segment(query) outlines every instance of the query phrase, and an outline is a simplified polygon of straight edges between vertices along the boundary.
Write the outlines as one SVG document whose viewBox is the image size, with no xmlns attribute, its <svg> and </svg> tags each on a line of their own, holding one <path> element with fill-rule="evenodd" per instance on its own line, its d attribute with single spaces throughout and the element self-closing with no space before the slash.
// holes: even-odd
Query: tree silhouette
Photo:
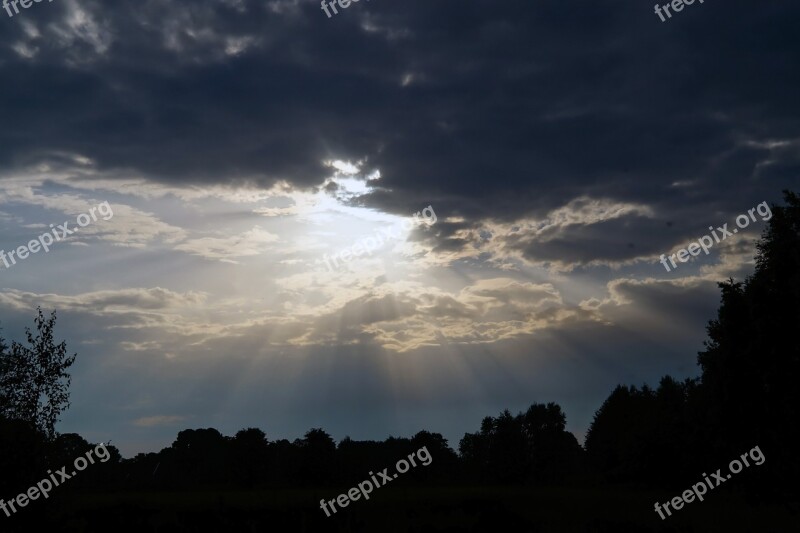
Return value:
<svg viewBox="0 0 800 533">
<path fill-rule="evenodd" d="M 786 206 L 771 206 L 772 217 L 757 247 L 755 272 L 742 283 L 731 280 L 721 284 L 722 299 L 717 318 L 709 322 L 706 349 L 698 354 L 698 362 L 702 369 L 702 387 L 708 410 L 708 424 L 713 430 L 715 449 L 727 451 L 758 444 L 767 449 L 786 476 L 800 472 L 794 448 L 800 437 L 800 390 L 797 385 L 800 378 L 800 345 L 796 329 L 800 322 L 800 199 L 796 193 L 784 191 Z"/>
<path fill-rule="evenodd" d="M 702 467 L 702 461 L 693 458 L 702 442 L 696 435 L 700 424 L 695 413 L 697 401 L 697 380 L 688 379 L 681 383 L 666 375 L 660 382 L 658 389 L 654 390 L 645 385 L 640 389 L 634 386 L 618 386 L 606 400 L 596 414 L 586 436 L 585 446 L 590 463 L 601 472 L 607 481 L 661 486 L 679 482 Z M 685 453 L 689 448 L 694 452 L 689 456 Z"/>
<path fill-rule="evenodd" d="M 324 485 L 330 484 L 333 480 L 336 468 L 335 461 L 336 443 L 328 433 L 319 428 L 308 430 L 303 439 L 298 439 L 295 443 L 299 448 L 301 456 L 301 467 L 302 479 L 311 482 Z"/>
<path fill-rule="evenodd" d="M 267 475 L 267 466 L 269 443 L 264 432 L 257 428 L 247 428 L 237 432 L 231 443 L 233 455 L 234 476 L 238 482 L 247 487 L 252 487 Z"/>
<path fill-rule="evenodd" d="M 582 449 L 573 435 L 565 431 L 566 418 L 558 404 L 532 404 L 528 410 L 515 416 L 505 409 L 498 417 L 484 417 L 479 433 L 466 434 L 459 443 L 459 451 L 470 476 L 486 481 L 504 483 L 541 482 L 564 482 L 576 474 L 582 453 Z"/>
<path fill-rule="evenodd" d="M 174 463 L 177 469 L 178 480 L 201 484 L 213 485 L 227 481 L 231 474 L 228 438 L 224 437 L 218 430 L 210 428 L 191 430 L 184 430 L 180 432 L 171 447 L 174 457 Z M 173 462 L 171 457 L 167 456 L 166 466 Z"/>
<path fill-rule="evenodd" d="M 68 356 L 65 341 L 55 345 L 54 336 L 56 314 L 54 310 L 49 319 L 44 317 L 41 308 L 37 308 L 38 313 L 35 322 L 37 332 L 36 336 L 26 327 L 27 347 L 15 341 L 10 348 L 0 339 L 0 411 L 5 418 L 29 421 L 50 439 L 55 438 L 55 425 L 63 411 L 69 407 L 69 387 L 71 378 L 67 370 L 74 362 L 76 355 Z"/>
<path fill-rule="evenodd" d="M 590 462 L 602 472 L 608 481 L 617 482 L 626 482 L 641 477 L 648 446 L 647 440 L 649 427 L 648 419 L 652 414 L 653 391 L 645 385 L 640 389 L 634 386 L 626 386 L 618 385 L 596 413 L 586 436 L 585 445 Z"/>
<path fill-rule="evenodd" d="M 647 387 L 617 387 L 597 412 L 586 437 L 586 449 L 591 462 L 610 481 L 643 481 L 661 485 L 673 483 L 723 457 L 734 457 L 757 445 L 775 459 L 755 475 L 772 477 L 770 485 L 780 482 L 789 485 L 792 477 L 800 472 L 794 447 L 800 438 L 800 388 L 800 343 L 795 330 L 800 320 L 800 196 L 785 191 L 786 206 L 771 206 L 772 215 L 757 247 L 755 272 L 741 283 L 731 279 L 720 284 L 721 302 L 717 318 L 709 321 L 705 349 L 698 354 L 701 378 L 680 383 L 669 377 L 663 378 L 656 392 Z"/>
<path fill-rule="evenodd" d="M 578 474 L 582 457 L 582 449 L 573 434 L 566 431 L 566 416 L 559 405 L 552 403 L 545 404 L 532 404 L 522 418 L 522 431 L 528 446 L 528 454 L 530 461 L 531 476 L 537 483 L 558 483 L 574 477 Z"/>
</svg>

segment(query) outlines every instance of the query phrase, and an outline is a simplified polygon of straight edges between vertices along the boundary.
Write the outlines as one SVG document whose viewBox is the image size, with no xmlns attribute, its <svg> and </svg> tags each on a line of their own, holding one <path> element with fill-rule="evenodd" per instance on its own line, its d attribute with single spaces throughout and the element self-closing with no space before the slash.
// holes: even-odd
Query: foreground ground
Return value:
<svg viewBox="0 0 800 533">
<path fill-rule="evenodd" d="M 318 506 L 321 498 L 332 499 L 343 490 L 198 491 L 190 492 L 61 494 L 46 502 L 33 502 L 11 519 L 0 516 L 5 531 L 27 531 L 35 524 L 67 532 L 175 532 L 228 531 L 247 532 L 280 531 L 307 532 L 483 532 L 505 530 L 520 532 L 731 532 L 783 533 L 797 530 L 800 523 L 797 500 L 780 503 L 766 501 L 758 502 L 741 494 L 719 492 L 700 503 L 694 502 L 663 522 L 653 510 L 655 501 L 665 502 L 676 494 L 632 490 L 516 488 L 443 488 L 386 487 L 374 493 L 369 501 L 359 500 L 328 519 Z"/>
</svg>

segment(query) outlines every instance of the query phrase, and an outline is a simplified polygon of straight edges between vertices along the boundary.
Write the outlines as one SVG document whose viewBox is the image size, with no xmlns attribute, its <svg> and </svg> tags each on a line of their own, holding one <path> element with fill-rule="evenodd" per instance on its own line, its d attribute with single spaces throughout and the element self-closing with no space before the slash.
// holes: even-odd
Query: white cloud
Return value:
<svg viewBox="0 0 800 533">
<path fill-rule="evenodd" d="M 250 230 L 240 234 L 226 237 L 207 237 L 192 239 L 176 246 L 175 249 L 183 251 L 209 259 L 217 259 L 232 263 L 238 263 L 233 259 L 263 254 L 268 249 L 269 245 L 278 241 L 278 236 L 267 231 L 256 225 Z"/>
</svg>

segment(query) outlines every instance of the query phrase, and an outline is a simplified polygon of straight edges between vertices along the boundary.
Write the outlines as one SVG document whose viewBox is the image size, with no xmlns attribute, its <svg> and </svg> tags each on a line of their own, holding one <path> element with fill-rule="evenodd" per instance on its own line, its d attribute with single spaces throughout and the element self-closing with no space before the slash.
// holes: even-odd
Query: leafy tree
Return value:
<svg viewBox="0 0 800 533">
<path fill-rule="evenodd" d="M 234 478 L 246 486 L 251 487 L 264 478 L 267 471 L 267 466 L 269 443 L 264 432 L 256 427 L 239 430 L 231 442 L 233 457 Z"/>
<path fill-rule="evenodd" d="M 640 389 L 634 386 L 626 386 L 618 385 L 596 413 L 586 436 L 585 445 L 590 462 L 602 473 L 607 480 L 614 482 L 622 482 L 640 478 L 642 474 L 642 467 L 648 447 L 649 423 L 653 413 L 653 391 L 645 385 Z"/>
<path fill-rule="evenodd" d="M 771 206 L 772 215 L 757 247 L 755 272 L 743 282 L 728 281 L 720 284 L 722 299 L 717 318 L 709 322 L 706 349 L 698 354 L 698 362 L 702 370 L 702 390 L 708 409 L 707 423 L 713 430 L 714 445 L 721 452 L 731 454 L 758 445 L 774 458 L 772 463 L 781 465 L 780 471 L 787 477 L 792 473 L 800 473 L 795 447 L 800 437 L 800 390 L 797 385 L 800 375 L 800 343 L 796 330 L 800 320 L 800 195 L 784 191 L 785 206 Z"/>
<path fill-rule="evenodd" d="M 636 387 L 618 386 L 606 400 L 597 412 L 587 433 L 585 445 L 589 461 L 602 475 L 606 480 L 614 482 L 634 482 L 651 485 L 663 485 L 681 481 L 698 469 L 708 468 L 701 459 L 694 458 L 698 453 L 698 447 L 705 443 L 696 433 L 701 424 L 695 413 L 697 409 L 697 381 L 690 379 L 680 382 L 666 375 L 660 382 L 658 389 L 654 390 L 644 384 L 640 390 Z M 692 450 L 692 454 L 687 455 L 685 450 Z"/>
<path fill-rule="evenodd" d="M 294 443 L 300 453 L 301 462 L 299 466 L 301 474 L 301 479 L 321 484 L 328 484 L 332 482 L 336 468 L 335 460 L 336 444 L 332 437 L 326 432 L 320 428 L 314 428 L 305 433 L 304 439 L 297 439 Z"/>
<path fill-rule="evenodd" d="M 69 406 L 69 388 L 71 377 L 67 371 L 75 361 L 76 354 L 68 356 L 65 341 L 55 345 L 54 336 L 56 314 L 54 310 L 49 318 L 45 318 L 41 308 L 37 308 L 38 314 L 35 319 L 36 335 L 26 327 L 27 346 L 13 341 L 10 348 L 0 338 L 0 414 L 8 418 L 30 422 L 50 439 L 55 437 L 55 426 L 61 415 Z"/>
<path fill-rule="evenodd" d="M 410 454 L 425 447 L 430 455 L 432 462 L 426 468 L 413 468 L 408 475 L 418 480 L 437 480 L 447 482 L 452 482 L 458 477 L 458 455 L 449 447 L 448 442 L 441 434 L 422 430 L 413 436 L 410 441 L 411 449 Z"/>
<path fill-rule="evenodd" d="M 171 454 L 165 456 L 165 475 L 172 476 L 168 469 L 174 466 L 177 472 L 176 477 L 180 480 L 195 484 L 204 484 L 211 485 L 226 482 L 231 476 L 229 439 L 212 427 L 202 429 L 189 429 L 180 431 L 176 439 L 171 446 Z"/>
<path fill-rule="evenodd" d="M 466 434 L 459 444 L 460 455 L 470 474 L 491 482 L 510 483 L 530 482 L 541 483 L 555 483 L 570 480 L 578 470 L 583 452 L 574 436 L 565 430 L 566 418 L 560 407 L 556 403 L 534 404 L 524 413 L 513 415 L 506 409 L 497 417 L 486 417 L 482 422 L 480 432 L 472 434 Z"/>
<path fill-rule="evenodd" d="M 566 415 L 558 404 L 551 402 L 547 404 L 533 404 L 521 417 L 522 431 L 528 445 L 528 452 L 532 477 L 538 482 L 554 483 L 572 478 L 577 474 L 583 457 L 583 451 L 574 435 L 566 431 Z"/>
<path fill-rule="evenodd" d="M 705 350 L 697 354 L 702 378 L 680 383 L 669 377 L 663 378 L 658 390 L 618 387 L 598 411 L 586 438 L 586 447 L 590 460 L 610 481 L 645 481 L 657 484 L 672 483 L 725 457 L 733 458 L 757 446 L 774 459 L 753 475 L 771 477 L 771 481 L 760 485 L 778 486 L 777 482 L 791 483 L 792 477 L 800 473 L 795 447 L 800 437 L 800 343 L 795 329 L 800 322 L 800 200 L 797 194 L 785 192 L 786 206 L 771 206 L 772 217 L 757 247 L 755 272 L 741 283 L 731 279 L 720 284 L 722 299 L 717 318 L 708 323 Z"/>
</svg>

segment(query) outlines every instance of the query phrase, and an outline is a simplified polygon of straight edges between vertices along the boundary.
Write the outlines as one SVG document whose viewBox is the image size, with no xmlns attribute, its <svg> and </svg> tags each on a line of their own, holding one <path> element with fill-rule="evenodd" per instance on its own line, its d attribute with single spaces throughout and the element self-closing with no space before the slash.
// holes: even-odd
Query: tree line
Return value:
<svg viewBox="0 0 800 533">
<path fill-rule="evenodd" d="M 566 428 L 566 415 L 557 403 L 533 403 L 526 411 L 514 414 L 507 410 L 484 419 L 476 432 L 464 434 L 455 451 L 440 434 L 422 430 L 411 438 L 391 437 L 383 441 L 356 441 L 347 437 L 337 443 L 322 428 L 314 428 L 296 440 L 271 440 L 260 428 L 246 428 L 229 438 L 213 428 L 181 430 L 170 447 L 123 460 L 115 447 L 108 446 L 113 459 L 77 477 L 74 485 L 108 490 L 232 487 L 240 488 L 349 486 L 364 478 L 366 472 L 390 466 L 398 459 L 426 445 L 434 460 L 428 468 L 410 471 L 398 484 L 607 485 L 682 487 L 703 472 L 717 468 L 757 445 L 768 459 L 762 468 L 750 470 L 736 483 L 772 493 L 790 488 L 800 469 L 795 451 L 800 427 L 799 413 L 800 343 L 795 329 L 800 323 L 800 196 L 786 190 L 783 205 L 772 207 L 773 216 L 756 247 L 755 272 L 740 283 L 731 279 L 720 284 L 721 302 L 716 319 L 709 321 L 704 349 L 698 354 L 699 376 L 681 381 L 666 375 L 656 387 L 619 385 L 597 410 L 582 447 Z M 67 463 L 93 446 L 77 434 L 58 434 L 54 428 L 61 413 L 69 406 L 69 372 L 76 355 L 68 356 L 65 343 L 54 343 L 55 312 L 47 319 L 39 308 L 35 332 L 26 329 L 27 345 L 0 340 L 0 488 L 8 495 L 26 487 L 46 469 Z"/>
</svg>

